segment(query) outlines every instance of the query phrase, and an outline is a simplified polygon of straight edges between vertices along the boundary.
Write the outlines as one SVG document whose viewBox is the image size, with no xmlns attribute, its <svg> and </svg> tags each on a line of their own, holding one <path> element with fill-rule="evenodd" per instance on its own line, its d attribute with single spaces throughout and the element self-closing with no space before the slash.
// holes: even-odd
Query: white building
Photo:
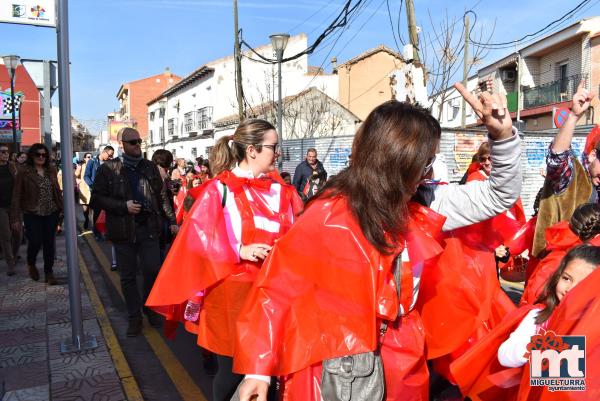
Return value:
<svg viewBox="0 0 600 401">
<path fill-rule="evenodd" d="M 148 148 L 149 158 L 156 149 L 164 148 L 173 152 L 175 156 L 193 159 L 199 156 L 207 156 L 216 138 L 213 122 L 238 112 L 236 96 L 234 57 L 229 56 L 208 63 L 198 69 L 148 103 L 148 124 L 150 143 Z M 249 51 L 242 54 L 242 74 L 245 105 L 249 110 L 253 106 L 276 101 L 277 85 L 277 65 L 264 63 L 254 54 Z M 282 95 L 285 97 L 297 94 L 311 87 L 316 87 L 330 97 L 336 100 L 338 88 L 337 76 L 319 73 L 309 69 L 307 56 L 303 55 L 297 59 L 282 64 Z M 290 37 L 283 58 L 289 57 L 305 50 L 308 45 L 305 34 Z M 271 60 L 275 57 L 271 44 L 255 48 L 256 52 Z"/>
</svg>

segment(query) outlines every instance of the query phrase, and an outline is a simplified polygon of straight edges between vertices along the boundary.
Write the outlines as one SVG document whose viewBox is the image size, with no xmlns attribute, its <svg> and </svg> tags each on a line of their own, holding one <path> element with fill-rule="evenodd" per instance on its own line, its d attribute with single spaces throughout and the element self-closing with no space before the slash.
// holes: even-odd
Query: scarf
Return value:
<svg viewBox="0 0 600 401">
<path fill-rule="evenodd" d="M 126 154 L 123 154 L 123 162 L 124 166 L 131 170 L 135 170 L 137 167 L 139 163 L 143 158 L 141 155 L 138 157 L 131 156 Z"/>
</svg>

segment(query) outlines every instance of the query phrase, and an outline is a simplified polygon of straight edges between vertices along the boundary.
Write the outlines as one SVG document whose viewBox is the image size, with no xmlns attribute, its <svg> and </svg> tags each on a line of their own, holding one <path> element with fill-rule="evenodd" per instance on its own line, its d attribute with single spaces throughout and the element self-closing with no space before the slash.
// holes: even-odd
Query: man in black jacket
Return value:
<svg viewBox="0 0 600 401">
<path fill-rule="evenodd" d="M 178 228 L 175 221 L 175 216 L 156 165 L 142 157 L 140 135 L 134 128 L 124 128 L 119 131 L 119 140 L 124 152 L 122 162 L 119 158 L 107 161 L 97 170 L 91 197 L 92 208 L 105 210 L 106 218 L 107 237 L 114 243 L 117 262 L 120 269 L 122 291 L 127 305 L 129 321 L 127 336 L 136 336 L 142 331 L 142 308 L 154 282 L 160 268 L 160 255 L 159 240 L 163 217 L 169 220 L 171 233 L 176 234 Z M 138 257 L 144 280 L 144 293 L 142 298 L 139 293 L 136 281 L 136 273 L 138 265 Z M 152 327 L 161 326 L 160 316 L 149 310 L 143 309 Z"/>
<path fill-rule="evenodd" d="M 299 194 L 304 201 L 306 201 L 317 192 L 317 190 L 321 188 L 327 180 L 327 173 L 322 164 L 317 158 L 317 152 L 315 148 L 308 148 L 305 160 L 296 167 L 293 179 L 293 184 Z"/>
</svg>

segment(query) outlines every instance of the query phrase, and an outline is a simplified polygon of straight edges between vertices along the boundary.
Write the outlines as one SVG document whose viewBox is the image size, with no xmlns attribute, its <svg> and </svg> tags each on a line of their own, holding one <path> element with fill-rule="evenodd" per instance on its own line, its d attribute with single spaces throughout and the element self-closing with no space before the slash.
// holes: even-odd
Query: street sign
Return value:
<svg viewBox="0 0 600 401">
<path fill-rule="evenodd" d="M 560 128 L 563 126 L 567 119 L 569 115 L 570 111 L 570 109 L 566 107 L 562 107 L 562 108 L 557 109 L 554 114 L 554 124 L 556 128 Z"/>
<path fill-rule="evenodd" d="M 0 1 L 0 22 L 31 25 L 50 27 L 56 27 L 56 11 L 55 0 L 38 0 L 32 1 L 17 0 L 13 1 Z"/>
</svg>

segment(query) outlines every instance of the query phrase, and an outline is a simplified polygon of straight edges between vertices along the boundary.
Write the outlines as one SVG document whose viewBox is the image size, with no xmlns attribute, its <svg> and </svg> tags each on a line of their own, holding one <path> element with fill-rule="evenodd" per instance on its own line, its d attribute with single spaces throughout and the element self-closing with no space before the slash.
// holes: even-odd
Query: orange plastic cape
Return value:
<svg viewBox="0 0 600 401">
<path fill-rule="evenodd" d="M 570 249 L 583 243 L 575 233 L 570 228 L 568 222 L 564 221 L 556 224 L 547 229 L 545 235 L 547 244 L 546 248 L 550 253 L 539 262 L 529 278 L 521 299 L 521 305 L 534 303 L 541 294 L 547 281 L 550 277 L 557 269 L 562 259 Z M 597 236 L 585 242 L 593 245 L 600 246 L 600 237 Z"/>
<path fill-rule="evenodd" d="M 285 236 L 278 241 L 261 269 L 238 320 L 234 358 L 234 372 L 282 376 L 293 373 L 326 359 L 375 350 L 379 328 L 377 323 L 378 317 L 394 321 L 398 313 L 398 302 L 391 267 L 395 255 L 383 256 L 367 241 L 347 205 L 346 197 L 315 200 Z M 410 202 L 409 207 L 410 216 L 406 239 L 411 264 L 427 261 L 425 269 L 443 250 L 434 237 L 441 231 L 445 218 L 422 206 Z"/>
<path fill-rule="evenodd" d="M 470 397 L 472 401 L 493 401 L 500 400 L 507 401 L 515 399 L 523 368 L 505 368 L 498 362 L 497 353 L 500 346 L 518 326 L 529 311 L 537 307 L 533 305 L 526 305 L 509 313 L 498 326 L 476 343 L 465 353 L 450 365 L 451 372 L 464 397 Z"/>
<path fill-rule="evenodd" d="M 447 355 L 445 362 L 437 361 L 436 371 L 451 380 L 448 376 L 447 365 L 498 324 L 506 314 L 514 310 L 515 306 L 502 290 L 498 282 L 493 257 L 489 252 L 476 250 L 464 245 L 459 238 L 450 237 L 445 240 L 445 251 L 434 268 L 424 272 L 421 278 L 421 287 L 417 307 L 423 320 L 427 344 L 427 359 L 434 359 Z"/>
<path fill-rule="evenodd" d="M 203 190 L 196 200 L 187 218 L 181 228 L 163 264 L 150 294 L 145 304 L 170 319 L 181 312 L 173 306 L 182 304 L 194 296 L 197 292 L 207 288 L 233 273 L 238 262 L 238 256 L 231 247 L 227 232 L 221 200 L 221 196 L 215 185 L 210 185 L 211 180 L 199 187 Z"/>
<path fill-rule="evenodd" d="M 600 375 L 597 370 L 600 365 L 600 325 L 598 317 L 600 316 L 600 296 L 598 292 L 600 285 L 600 269 L 597 269 L 569 292 L 557 307 L 550 318 L 547 330 L 552 331 L 558 335 L 586 336 L 586 391 L 563 391 L 551 392 L 545 387 L 529 387 L 529 380 L 530 366 L 528 362 L 524 367 L 518 398 L 519 401 L 560 401 L 564 400 L 589 401 L 596 401 L 600 399 Z"/>
</svg>

